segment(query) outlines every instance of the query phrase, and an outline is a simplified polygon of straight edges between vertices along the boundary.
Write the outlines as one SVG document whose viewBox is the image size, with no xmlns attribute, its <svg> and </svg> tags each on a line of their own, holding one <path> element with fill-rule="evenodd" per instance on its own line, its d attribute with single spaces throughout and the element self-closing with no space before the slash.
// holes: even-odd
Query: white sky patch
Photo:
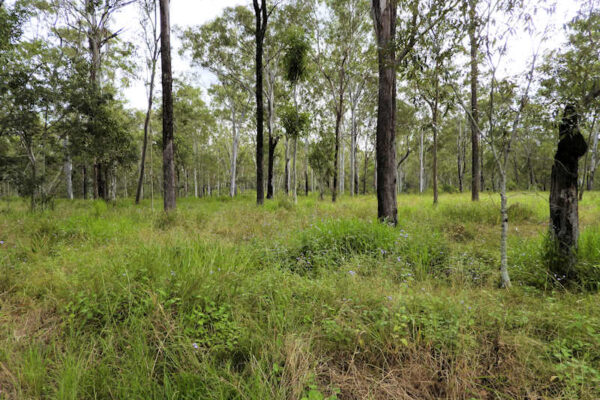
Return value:
<svg viewBox="0 0 600 400">
<path fill-rule="evenodd" d="M 187 28 L 204 24 L 218 17 L 225 8 L 241 5 L 250 5 L 250 0 L 171 0 L 171 24 L 173 31 L 177 28 L 183 30 Z M 194 82 L 204 88 L 208 88 L 212 84 L 216 82 L 216 78 L 211 73 L 191 68 L 191 61 L 179 55 L 181 44 L 175 32 L 171 37 L 173 70 L 174 75 L 178 78 L 194 75 Z M 118 15 L 113 27 L 126 27 L 126 32 L 124 32 L 123 39 L 135 42 L 140 42 L 139 9 L 138 5 L 130 5 Z M 141 67 L 143 60 L 143 52 L 140 48 L 139 60 L 140 68 L 138 72 L 139 76 L 137 80 L 132 82 L 132 86 L 125 90 L 124 96 L 132 107 L 144 110 L 147 106 L 147 97 L 144 81 L 145 72 Z M 156 88 L 160 91 L 160 81 Z M 160 79 L 160 69 L 157 76 Z"/>
</svg>

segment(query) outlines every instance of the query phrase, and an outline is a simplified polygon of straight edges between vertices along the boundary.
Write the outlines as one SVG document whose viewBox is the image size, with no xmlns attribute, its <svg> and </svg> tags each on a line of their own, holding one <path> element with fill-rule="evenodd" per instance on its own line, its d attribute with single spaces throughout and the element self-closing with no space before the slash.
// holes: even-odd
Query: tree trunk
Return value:
<svg viewBox="0 0 600 400">
<path fill-rule="evenodd" d="M 68 135 L 63 142 L 63 146 L 65 153 L 64 172 L 66 184 L 67 197 L 70 201 L 74 199 L 73 189 L 72 176 L 72 163 L 68 146 Z"/>
<path fill-rule="evenodd" d="M 578 123 L 578 117 L 574 106 L 569 105 L 565 109 L 560 126 L 560 139 L 554 159 L 555 161 L 552 170 L 550 196 L 550 230 L 557 253 L 550 265 L 550 269 L 556 276 L 569 281 L 577 280 L 575 268 L 579 232 L 578 219 L 578 162 L 587 150 L 587 145 L 579 130 Z"/>
<path fill-rule="evenodd" d="M 460 193 L 463 193 L 464 188 L 463 179 L 463 174 L 464 172 L 462 166 L 463 166 L 463 162 L 462 158 L 463 154 L 463 139 L 462 122 L 462 118 L 459 122 L 459 132 L 457 142 L 457 168 L 459 188 Z"/>
<path fill-rule="evenodd" d="M 501 266 L 500 266 L 502 286 L 504 288 L 511 288 L 511 283 L 508 272 L 507 239 L 508 241 L 508 213 L 506 189 L 506 172 L 501 173 L 500 191 L 501 199 L 501 220 L 502 218 L 501 227 Z"/>
<path fill-rule="evenodd" d="M 275 152 L 277 144 L 279 139 L 277 138 L 273 138 L 271 134 L 269 136 L 269 155 L 268 166 L 267 199 L 273 199 L 274 195 L 274 185 L 273 181 L 274 177 L 274 164 Z"/>
<path fill-rule="evenodd" d="M 267 122 L 268 124 L 269 146 L 268 172 L 267 185 L 267 199 L 273 199 L 274 195 L 274 166 L 275 152 L 279 139 L 273 136 L 274 118 L 274 95 L 273 90 L 274 72 L 269 70 L 268 81 L 269 95 L 267 99 L 268 105 L 268 118 Z"/>
<path fill-rule="evenodd" d="M 308 143 L 308 139 L 306 139 L 305 142 L 305 161 L 304 165 L 305 185 L 305 196 L 307 196 L 308 198 L 309 192 L 309 186 L 308 165 L 308 160 L 309 152 Z"/>
<path fill-rule="evenodd" d="M 434 198 L 433 201 L 434 205 L 438 205 L 438 167 L 437 163 L 438 161 L 437 156 L 438 138 L 437 140 L 438 132 L 438 119 L 439 97 L 439 81 L 436 75 L 435 88 L 435 97 L 433 107 L 432 117 L 433 131 L 433 194 Z"/>
<path fill-rule="evenodd" d="M 592 132 L 593 137 L 591 157 L 587 182 L 587 190 L 589 191 L 593 190 L 594 184 L 594 177 L 596 170 L 598 166 L 598 146 L 599 138 L 598 138 L 600 134 L 596 128 L 596 126 L 600 126 L 600 125 L 596 124 L 596 119 L 592 127 Z"/>
<path fill-rule="evenodd" d="M 157 46 L 155 46 L 155 54 L 153 55 L 151 73 L 150 81 L 146 114 L 144 124 L 144 134 L 141 158 L 140 163 L 140 171 L 136 193 L 135 205 L 139 203 L 142 197 L 143 186 L 143 182 L 145 171 L 145 162 L 151 118 L 151 115 L 153 103 L 153 96 L 155 81 L 156 68 L 158 52 Z"/>
<path fill-rule="evenodd" d="M 364 166 L 363 183 L 363 195 L 366 195 L 366 184 L 368 168 L 368 156 L 365 152 L 364 162 Z"/>
<path fill-rule="evenodd" d="M 340 183 L 339 192 L 340 194 L 344 194 L 345 188 L 345 143 L 342 137 L 341 139 L 341 143 L 340 164 Z"/>
<path fill-rule="evenodd" d="M 176 191 L 175 176 L 174 153 L 173 118 L 172 78 L 171 59 L 169 0 L 160 0 L 161 40 L 162 89 L 163 104 L 163 174 L 164 208 L 167 212 L 176 208 Z"/>
<path fill-rule="evenodd" d="M 197 198 L 200 196 L 200 191 L 198 179 L 198 148 L 197 139 L 195 136 L 193 145 L 194 153 L 194 168 L 193 172 L 194 186 L 194 197 Z"/>
<path fill-rule="evenodd" d="M 289 196 L 290 190 L 290 162 L 289 151 L 290 153 L 289 144 L 289 137 L 286 136 L 285 147 L 285 192 L 287 196 Z"/>
<path fill-rule="evenodd" d="M 343 93 L 340 93 L 340 100 L 339 107 L 336 107 L 336 114 L 335 137 L 335 141 L 334 164 L 334 171 L 332 193 L 332 202 L 336 202 L 337 198 L 338 183 L 339 167 L 339 158 L 340 142 L 341 128 L 342 112 L 341 108 L 343 100 Z"/>
<path fill-rule="evenodd" d="M 255 61 L 256 73 L 256 90 L 255 90 L 257 110 L 256 116 L 257 120 L 256 157 L 257 177 L 256 175 L 257 204 L 261 206 L 264 202 L 263 169 L 263 160 L 264 152 L 263 148 L 264 140 L 264 116 L 263 93 L 263 46 L 268 20 L 268 16 L 266 4 L 266 0 L 261 0 L 260 6 L 257 0 L 253 0 L 256 24 L 255 30 L 256 50 L 256 57 Z"/>
<path fill-rule="evenodd" d="M 424 148 L 424 130 L 422 129 L 421 128 L 420 132 L 419 165 L 419 192 L 422 193 L 425 191 L 425 171 Z"/>
<path fill-rule="evenodd" d="M 359 181 L 357 152 L 358 142 L 358 131 L 356 119 L 355 110 L 352 110 L 352 132 L 351 165 L 351 169 L 352 177 L 351 175 L 352 184 L 351 182 L 352 195 L 359 195 Z"/>
<path fill-rule="evenodd" d="M 396 21 L 397 11 L 396 0 L 373 0 L 372 5 L 378 49 L 379 82 L 377 126 L 376 137 L 377 183 L 378 217 L 380 221 L 384 221 L 393 225 L 397 224 L 396 180 L 395 141 L 396 106 L 396 56 L 395 51 Z"/>
<path fill-rule="evenodd" d="M 477 36 L 477 14 L 476 10 L 477 0 L 469 0 L 469 26 L 470 52 L 471 74 L 470 78 L 471 82 L 471 119 L 472 161 L 472 201 L 479 201 L 480 183 L 479 141 L 480 136 L 479 129 L 478 85 L 478 78 L 479 74 L 478 69 L 479 38 Z"/>
<path fill-rule="evenodd" d="M 350 159 L 350 186 L 351 196 L 355 196 L 355 179 L 354 181 L 355 173 L 355 169 L 356 147 L 355 124 L 356 124 L 355 117 L 355 109 L 354 105 L 351 109 L 351 136 Z"/>
<path fill-rule="evenodd" d="M 235 113 L 236 112 L 232 111 L 232 121 L 233 136 L 232 151 L 230 163 L 230 190 L 229 195 L 233 198 L 236 192 L 236 186 L 237 164 L 238 148 L 239 142 L 237 124 L 235 117 Z"/>
<path fill-rule="evenodd" d="M 297 138 L 294 138 L 293 145 L 293 164 L 292 168 L 293 170 L 293 195 L 294 203 L 297 203 L 297 171 L 296 167 L 297 155 Z"/>
<path fill-rule="evenodd" d="M 109 197 L 112 202 L 116 201 L 117 193 L 117 183 L 116 170 L 116 166 L 113 165 L 108 172 L 110 184 L 109 189 Z"/>
</svg>

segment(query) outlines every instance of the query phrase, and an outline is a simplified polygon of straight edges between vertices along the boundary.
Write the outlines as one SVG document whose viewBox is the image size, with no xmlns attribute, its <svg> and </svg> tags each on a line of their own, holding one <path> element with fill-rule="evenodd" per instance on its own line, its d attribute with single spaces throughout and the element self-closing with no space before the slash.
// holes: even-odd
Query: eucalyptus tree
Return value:
<svg viewBox="0 0 600 400">
<path fill-rule="evenodd" d="M 467 14 L 468 16 L 468 31 L 470 46 L 470 86 L 471 90 L 470 109 L 471 117 L 469 122 L 471 130 L 471 145 L 472 161 L 471 166 L 472 176 L 471 185 L 472 201 L 478 201 L 480 192 L 481 174 L 479 157 L 480 157 L 479 143 L 480 139 L 479 124 L 478 90 L 479 68 L 479 49 L 481 37 L 479 29 L 483 24 L 479 23 L 478 16 L 477 5 L 480 0 L 468 0 L 467 4 L 468 8 Z"/>
<path fill-rule="evenodd" d="M 299 138 L 306 134 L 308 128 L 310 123 L 310 114 L 306 112 L 300 112 L 297 106 L 290 104 L 282 110 L 281 114 L 282 124 L 288 137 L 291 138 L 294 145 L 293 152 L 293 164 L 292 168 L 293 172 L 293 179 L 292 181 L 294 202 L 297 202 L 297 177 L 296 170 L 297 148 L 297 143 Z"/>
<path fill-rule="evenodd" d="M 300 112 L 300 105 L 298 99 L 298 87 L 300 82 L 306 78 L 307 72 L 309 45 L 304 37 L 304 33 L 299 27 L 293 27 L 287 32 L 286 39 L 285 54 L 283 58 L 285 77 L 286 81 L 290 83 L 293 99 L 293 104 L 287 106 L 282 114 L 282 121 L 288 137 L 293 141 L 293 157 L 292 174 L 293 178 L 292 189 L 294 201 L 297 202 L 297 172 L 296 168 L 297 154 L 297 143 L 299 138 L 304 134 L 308 124 L 308 114 Z"/>
<path fill-rule="evenodd" d="M 357 154 L 359 134 L 362 124 L 358 117 L 360 107 L 368 107 L 375 102 L 376 94 L 375 77 L 374 72 L 376 68 L 375 64 L 376 56 L 373 38 L 369 33 L 371 26 L 369 19 L 370 8 L 367 1 L 354 1 L 349 4 L 350 12 L 350 24 L 354 24 L 354 28 L 350 30 L 350 44 L 348 80 L 348 99 L 350 115 L 349 127 L 350 131 L 350 187 L 351 195 L 357 195 L 359 191 L 359 170 Z"/>
<path fill-rule="evenodd" d="M 170 4 L 169 0 L 159 0 L 160 10 L 160 41 L 162 84 L 163 137 L 163 194 L 164 210 L 168 212 L 176 208 L 176 182 L 174 158 L 174 141 L 173 98 L 172 87 L 173 83 L 171 59 L 171 48 L 170 37 L 171 33 L 170 18 Z"/>
<path fill-rule="evenodd" d="M 135 201 L 138 205 L 143 194 L 143 185 L 145 170 L 146 153 L 151 125 L 150 127 L 154 95 L 155 79 L 159 53 L 159 43 L 160 39 L 157 13 L 158 11 L 156 0 L 141 0 L 140 5 L 141 16 L 140 23 L 142 30 L 143 43 L 145 56 L 145 67 L 147 74 L 147 81 L 146 79 L 148 100 L 144 123 L 144 133 L 141 156 L 138 181 Z"/>
<path fill-rule="evenodd" d="M 256 178 L 257 204 L 261 206 L 264 202 L 263 167 L 263 160 L 264 152 L 263 148 L 264 122 L 263 79 L 263 66 L 264 42 L 268 24 L 270 13 L 267 8 L 267 0 L 261 0 L 253 0 L 253 4 L 255 16 L 255 30 L 256 54 L 255 58 L 256 86 L 255 92 L 257 109 L 256 114 L 256 125 L 257 129 L 256 142 L 256 163 L 257 171 Z"/>
<path fill-rule="evenodd" d="M 397 225 L 396 180 L 396 165 L 395 142 L 397 68 L 406 67 L 410 55 L 417 42 L 445 17 L 457 5 L 458 1 L 450 1 L 432 0 L 425 2 L 416 1 L 380 0 L 372 0 L 372 13 L 378 50 L 379 84 L 378 112 L 376 144 L 377 176 L 378 218 L 393 225 Z"/>
<path fill-rule="evenodd" d="M 312 169 L 316 174 L 319 182 L 319 191 L 320 199 L 323 200 L 325 188 L 329 185 L 329 181 L 332 176 L 334 171 L 333 158 L 335 144 L 334 141 L 334 137 L 330 132 L 322 131 L 319 134 L 319 139 L 310 146 L 308 159 Z"/>
<path fill-rule="evenodd" d="M 450 98 L 451 88 L 445 81 L 449 80 L 453 69 L 451 61 L 458 44 L 455 38 L 460 38 L 458 31 L 461 27 L 458 19 L 451 14 L 447 14 L 445 19 L 431 29 L 417 45 L 412 58 L 412 68 L 410 68 L 409 79 L 413 80 L 419 95 L 428 106 L 430 114 L 430 124 L 433 137 L 432 159 L 433 163 L 432 173 L 433 193 L 433 203 L 437 205 L 439 196 L 438 183 L 438 136 L 441 130 L 441 120 L 451 107 Z"/>
<path fill-rule="evenodd" d="M 217 115 L 230 123 L 231 128 L 230 132 L 231 142 L 229 153 L 229 193 L 230 197 L 234 197 L 236 193 L 238 169 L 240 142 L 249 122 L 248 118 L 251 112 L 252 97 L 250 92 L 245 90 L 239 91 L 235 86 L 227 85 L 213 85 L 209 91 L 212 97 L 214 104 L 217 108 Z"/>
<path fill-rule="evenodd" d="M 530 24 L 532 13 L 538 12 L 535 4 L 531 10 L 531 3 L 525 2 L 513 3 L 509 2 L 497 11 L 507 19 L 506 24 L 496 25 L 492 20 L 486 27 L 486 37 L 484 54 L 489 72 L 489 78 L 488 97 L 485 112 L 486 121 L 478 121 L 477 131 L 483 132 L 482 122 L 486 124 L 486 132 L 483 136 L 491 151 L 496 169 L 500 176 L 499 191 L 501 200 L 500 211 L 501 217 L 500 264 L 501 280 L 503 288 L 509 288 L 511 283 L 508 271 L 508 226 L 509 222 L 507 188 L 507 176 L 509 163 L 512 150 L 522 127 L 522 119 L 530 101 L 532 85 L 534 81 L 538 57 L 541 45 L 547 38 L 548 31 L 536 32 L 535 27 Z M 498 75 L 499 68 L 504 59 L 508 45 L 513 38 L 514 27 L 518 25 L 523 25 L 532 38 L 536 39 L 538 46 L 534 52 L 530 61 L 530 68 L 519 76 L 501 79 Z M 473 124 L 475 120 L 471 110 L 462 102 L 461 97 L 456 96 Z"/>
<path fill-rule="evenodd" d="M 175 155 L 179 169 L 183 172 L 183 176 L 187 178 L 183 185 L 188 186 L 189 172 L 193 173 L 194 196 L 199 198 L 200 190 L 200 186 L 199 182 L 201 177 L 202 171 L 199 167 L 201 163 L 202 149 L 208 145 L 209 139 L 209 135 L 214 131 L 215 125 L 214 115 L 202 98 L 202 90 L 182 81 L 176 81 L 174 95 L 174 129 L 176 133 L 175 151 Z"/>
<path fill-rule="evenodd" d="M 330 103 L 335 115 L 335 143 L 332 199 L 333 203 L 337 199 L 340 162 L 340 149 L 343 118 L 345 113 L 347 100 L 347 93 L 349 81 L 350 56 L 352 49 L 354 37 L 361 31 L 361 26 L 366 23 L 367 18 L 359 18 L 361 11 L 356 5 L 360 3 L 356 0 L 323 0 L 315 3 L 313 11 L 313 21 L 316 38 L 316 63 L 328 89 L 330 97 Z"/>
<path fill-rule="evenodd" d="M 185 29 L 181 36 L 183 43 L 182 53 L 190 54 L 193 64 L 209 71 L 215 75 L 219 81 L 220 87 L 213 86 L 211 93 L 219 96 L 218 102 L 228 107 L 228 118 L 231 122 L 232 134 L 232 148 L 230 162 L 230 196 L 234 196 L 236 192 L 236 172 L 240 127 L 245 123 L 252 100 L 256 95 L 253 83 L 252 59 L 255 54 L 253 35 L 253 23 L 254 17 L 248 7 L 226 8 L 224 13 L 213 21 L 199 27 Z"/>
<path fill-rule="evenodd" d="M 92 90 L 101 95 L 102 89 L 102 64 L 105 59 L 104 54 L 110 42 L 116 41 L 123 29 L 110 29 L 115 15 L 127 5 L 132 4 L 135 0 L 107 0 L 103 2 L 99 2 L 92 0 L 53 0 L 52 3 L 57 11 L 62 14 L 62 18 L 67 27 L 85 36 L 88 44 L 89 62 L 89 82 Z M 108 185 L 107 180 L 112 178 L 115 173 L 114 164 L 102 164 L 99 159 L 107 158 L 100 155 L 93 155 L 94 177 L 94 197 L 108 199 Z M 89 117 L 94 118 L 93 114 Z"/>
</svg>

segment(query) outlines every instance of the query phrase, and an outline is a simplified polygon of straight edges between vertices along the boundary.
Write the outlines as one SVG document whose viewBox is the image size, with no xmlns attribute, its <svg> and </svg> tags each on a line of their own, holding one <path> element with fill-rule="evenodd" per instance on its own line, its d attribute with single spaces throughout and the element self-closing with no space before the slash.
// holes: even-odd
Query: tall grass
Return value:
<svg viewBox="0 0 600 400">
<path fill-rule="evenodd" d="M 509 398 L 600 399 L 600 311 L 596 292 L 600 259 L 600 196 L 588 192 L 581 206 L 582 232 L 579 251 L 580 269 L 586 278 L 585 292 L 550 284 L 542 255 L 546 230 L 547 195 L 515 194 L 510 195 L 510 271 L 516 287 L 509 291 L 497 289 L 499 232 L 497 199 L 491 196 L 474 205 L 464 195 L 443 195 L 437 208 L 427 196 L 399 196 L 399 227 L 377 224 L 373 197 L 342 198 L 334 205 L 309 196 L 294 205 L 282 197 L 256 208 L 250 195 L 239 198 L 180 199 L 177 212 L 167 217 L 146 202 L 136 208 L 129 199 L 111 205 L 95 202 L 57 202 L 53 211 L 29 213 L 25 201 L 0 202 L 0 305 L 0 399 L 366 399 Z"/>
</svg>

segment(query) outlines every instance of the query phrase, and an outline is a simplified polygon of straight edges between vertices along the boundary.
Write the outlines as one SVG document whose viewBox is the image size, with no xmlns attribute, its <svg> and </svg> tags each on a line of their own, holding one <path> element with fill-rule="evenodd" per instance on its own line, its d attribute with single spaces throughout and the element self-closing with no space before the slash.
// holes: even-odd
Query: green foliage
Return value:
<svg viewBox="0 0 600 400">
<path fill-rule="evenodd" d="M 321 268 L 336 267 L 343 261 L 354 255 L 366 255 L 375 256 L 380 253 L 391 251 L 398 234 L 391 228 L 373 221 L 367 222 L 356 220 L 332 220 L 315 224 L 300 235 L 297 245 L 291 249 L 288 256 L 292 262 L 291 269 L 301 272 L 315 271 Z"/>
<path fill-rule="evenodd" d="M 187 312 L 183 315 L 183 332 L 193 344 L 193 348 L 206 348 L 214 350 L 225 350 L 231 352 L 237 347 L 239 338 L 239 329 L 231 319 L 231 311 L 229 305 L 217 305 L 214 301 L 203 299 L 199 299 L 200 302 L 205 304 L 196 305 L 191 311 Z"/>
<path fill-rule="evenodd" d="M 333 163 L 335 144 L 335 137 L 331 134 L 322 134 L 320 140 L 312 144 L 311 143 L 308 159 L 310 166 L 320 179 L 323 185 L 332 176 L 334 167 Z"/>
<path fill-rule="evenodd" d="M 305 38 L 305 34 L 300 27 L 295 26 L 289 28 L 285 35 L 285 53 L 283 59 L 283 63 L 286 80 L 293 85 L 303 80 L 306 75 L 307 65 L 308 66 L 310 45 Z"/>
<path fill-rule="evenodd" d="M 294 106 L 290 104 L 282 108 L 280 117 L 287 136 L 293 139 L 297 139 L 305 135 L 310 125 L 310 113 L 306 112 L 301 112 Z"/>
</svg>

